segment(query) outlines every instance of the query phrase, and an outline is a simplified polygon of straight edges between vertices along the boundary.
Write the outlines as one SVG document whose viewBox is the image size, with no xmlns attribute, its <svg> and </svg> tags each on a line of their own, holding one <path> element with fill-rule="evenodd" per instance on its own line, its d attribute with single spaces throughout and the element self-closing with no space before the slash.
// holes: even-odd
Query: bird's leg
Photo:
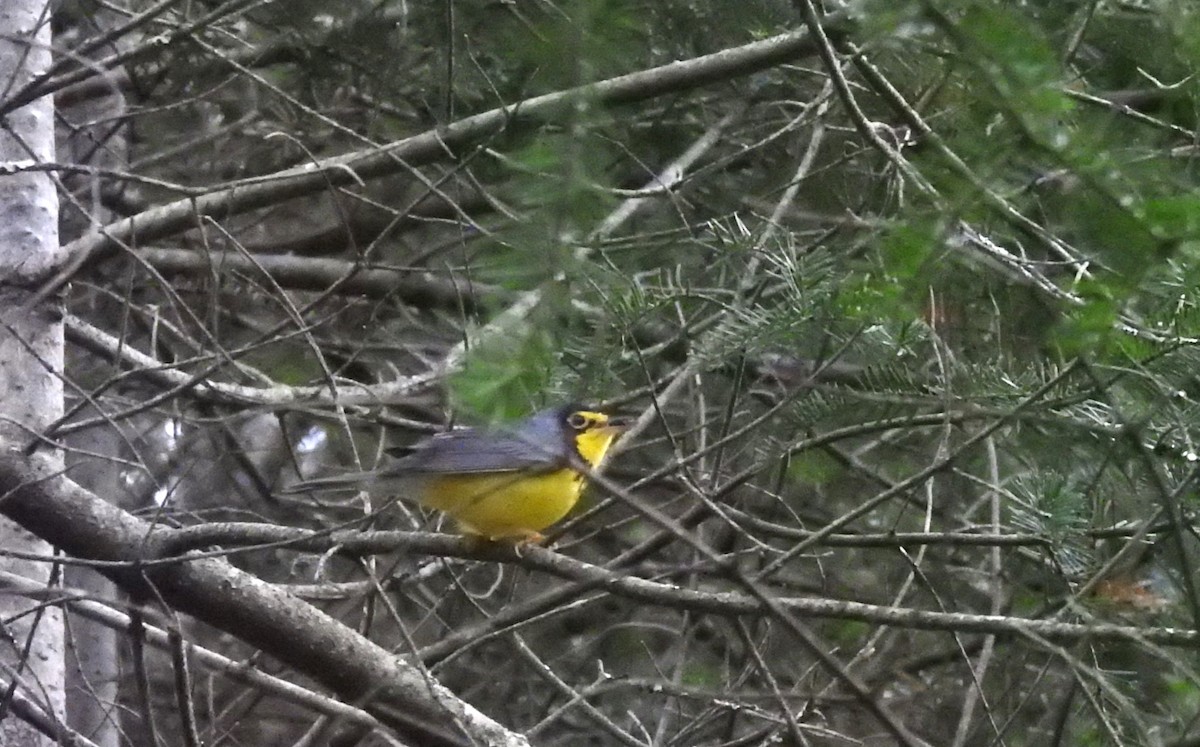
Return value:
<svg viewBox="0 0 1200 747">
<path fill-rule="evenodd" d="M 518 535 L 514 540 L 513 545 L 515 553 L 518 557 L 522 557 L 522 549 L 528 546 L 536 546 L 545 541 L 545 536 L 536 531 L 530 530 L 521 535 Z"/>
</svg>

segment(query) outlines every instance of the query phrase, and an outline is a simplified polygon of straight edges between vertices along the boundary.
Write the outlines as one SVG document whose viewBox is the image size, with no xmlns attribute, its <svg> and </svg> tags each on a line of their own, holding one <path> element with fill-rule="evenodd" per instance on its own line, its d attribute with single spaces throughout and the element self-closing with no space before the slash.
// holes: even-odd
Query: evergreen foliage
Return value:
<svg viewBox="0 0 1200 747">
<path fill-rule="evenodd" d="M 126 109 L 96 116 L 59 91 L 62 137 L 76 143 L 54 168 L 67 213 L 63 243 L 80 259 L 67 287 L 70 360 L 67 426 L 42 436 L 69 442 L 72 465 L 92 464 L 100 454 L 123 480 L 86 486 L 157 520 L 184 527 L 234 519 L 319 530 L 452 529 L 413 506 L 276 494 L 302 477 L 372 466 L 393 451 L 453 424 L 506 422 L 557 402 L 586 401 L 641 418 L 624 449 L 550 544 L 554 553 L 644 584 L 586 581 L 540 557 L 459 552 L 470 558 L 423 560 L 400 545 L 367 557 L 327 546 L 327 555 L 266 542 L 229 557 L 240 566 L 321 599 L 326 610 L 366 637 L 427 666 L 456 695 L 533 744 L 1190 744 L 1199 732 L 1200 9 L 1187 2 L 998 2 L 993 0 L 812 3 L 823 38 L 733 67 L 729 57 L 779 33 L 813 33 L 809 2 L 523 2 L 174 3 L 161 14 L 120 25 L 153 6 L 79 1 L 60 11 L 60 73 L 96 80 L 78 58 L 99 29 L 119 29 L 102 54 L 130 54 L 81 105 L 119 95 Z M 243 699 L 227 681 L 197 706 L 204 742 L 292 743 L 312 724 L 236 705 Z M 133 714 L 152 708 L 183 729 L 170 686 L 135 703 L 135 682 L 121 701 Z M 706 607 L 688 594 L 742 595 L 754 612 Z M 115 162 L 73 173 L 65 164 L 113 150 Z M 700 56 L 728 50 L 719 74 L 699 70 Z M 610 80 L 664 67 L 614 93 Z M 0 95 L 0 115 L 28 91 Z"/>
</svg>

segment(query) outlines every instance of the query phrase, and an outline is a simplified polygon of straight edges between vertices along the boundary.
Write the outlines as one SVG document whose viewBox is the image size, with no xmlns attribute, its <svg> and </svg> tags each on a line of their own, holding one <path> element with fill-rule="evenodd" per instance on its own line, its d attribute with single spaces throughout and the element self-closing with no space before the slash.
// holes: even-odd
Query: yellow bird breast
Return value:
<svg viewBox="0 0 1200 747">
<path fill-rule="evenodd" d="M 540 531 L 562 519 L 576 504 L 584 486 L 584 476 L 570 469 L 560 470 L 539 474 L 516 472 L 451 475 L 430 478 L 423 491 L 422 503 L 451 515 L 466 533 L 481 535 L 490 539 L 515 538 L 528 539 L 537 537 Z"/>
<path fill-rule="evenodd" d="M 486 472 L 475 474 L 449 474 L 427 477 L 421 492 L 421 503 L 444 512 L 454 518 L 463 532 L 493 539 L 516 538 L 523 540 L 538 540 L 541 531 L 565 517 L 576 504 L 585 485 L 585 475 L 569 468 L 542 472 Z M 579 457 L 593 470 L 599 466 L 620 429 L 606 424 L 591 427 L 575 436 L 574 443 Z"/>
</svg>

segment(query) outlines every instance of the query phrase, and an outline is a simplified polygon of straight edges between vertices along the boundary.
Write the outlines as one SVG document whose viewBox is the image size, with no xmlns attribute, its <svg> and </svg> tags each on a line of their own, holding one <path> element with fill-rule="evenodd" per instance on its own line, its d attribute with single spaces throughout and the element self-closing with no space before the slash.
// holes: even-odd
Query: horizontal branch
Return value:
<svg viewBox="0 0 1200 747">
<path fill-rule="evenodd" d="M 66 334 L 69 341 L 95 353 L 120 360 L 132 369 L 127 375 L 150 381 L 177 394 L 188 391 L 201 400 L 232 404 L 277 407 L 314 405 L 375 406 L 391 403 L 440 379 L 444 372 L 440 370 L 371 385 L 345 380 L 343 388 L 334 393 L 328 386 L 256 386 L 217 381 L 210 378 L 200 379 L 181 368 L 203 361 L 192 360 L 167 363 L 140 351 L 106 332 L 77 317 L 69 315 L 66 320 Z M 67 425 L 57 430 L 57 435 L 97 424 L 91 420 Z"/>
<path fill-rule="evenodd" d="M 219 543 L 226 546 L 285 545 L 297 550 L 323 552 L 336 548 L 355 555 L 400 551 L 510 563 L 549 573 L 642 602 L 672 608 L 722 615 L 766 615 L 771 613 L 757 598 L 738 592 L 715 592 L 686 589 L 615 572 L 535 546 L 516 548 L 499 544 L 484 545 L 458 536 L 396 531 L 346 531 L 330 533 L 274 525 L 233 522 L 208 524 L 177 530 L 161 529 L 163 548 L 175 552 Z M 916 629 L 1032 636 L 1061 641 L 1099 640 L 1148 642 L 1164 646 L 1197 647 L 1200 643 L 1200 631 L 1163 627 L 1142 627 L 1101 623 L 1083 624 L 996 615 L 926 611 L 820 598 L 780 597 L 778 602 L 784 609 L 805 617 L 854 620 L 875 624 Z"/>
<path fill-rule="evenodd" d="M 642 101 L 746 75 L 810 54 L 815 49 L 807 31 L 794 31 L 734 48 L 528 99 L 473 115 L 438 128 L 379 147 L 326 159 L 266 176 L 240 181 L 200 196 L 178 200 L 99 228 L 96 232 L 71 242 L 66 247 L 70 263 L 38 292 L 39 299 L 60 289 L 83 264 L 127 244 L 143 244 L 195 227 L 198 216 L 228 217 L 289 199 L 319 192 L 328 188 L 356 184 L 454 155 L 455 151 L 502 132 L 515 125 L 547 122 L 581 105 L 608 107 Z M 844 25 L 844 17 L 830 18 L 830 29 Z"/>
<path fill-rule="evenodd" d="M 413 307 L 475 313 L 482 305 L 482 299 L 487 295 L 499 296 L 503 290 L 462 279 L 440 277 L 430 272 L 374 266 L 362 266 L 346 260 L 257 253 L 252 257 L 234 252 L 202 252 L 180 249 L 151 248 L 135 250 L 138 256 L 164 275 L 179 274 L 189 275 L 234 272 L 259 278 L 265 272 L 278 284 L 289 289 L 324 291 L 337 282 L 340 294 L 359 294 L 375 298 L 395 298 Z"/>
</svg>

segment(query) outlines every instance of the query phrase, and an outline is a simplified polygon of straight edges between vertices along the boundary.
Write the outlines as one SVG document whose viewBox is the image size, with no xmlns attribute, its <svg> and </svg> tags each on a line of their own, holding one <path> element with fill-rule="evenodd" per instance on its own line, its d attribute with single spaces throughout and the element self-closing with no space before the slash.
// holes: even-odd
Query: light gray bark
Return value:
<svg viewBox="0 0 1200 747">
<path fill-rule="evenodd" d="M 62 412 L 63 329 L 61 305 L 53 298 L 33 309 L 23 309 L 35 287 L 59 261 L 57 195 L 51 176 L 44 172 L 0 173 L 0 441 L 5 449 L 20 449 L 35 440 L 37 433 Z M 61 610 L 53 605 L 30 611 L 34 605 L 20 597 L 0 596 L 0 619 L 8 621 L 0 641 L 0 662 L 6 682 L 16 681 L 23 697 L 52 713 L 55 723 L 62 723 L 64 704 L 64 660 Z M 0 5 L 0 30 L 0 90 L 12 91 L 50 65 L 50 12 L 46 0 L 4 0 Z M 11 113 L 0 128 L 0 163 L 36 163 L 54 161 L 53 101 L 47 96 Z M 52 547 L 5 519 L 0 525 L 0 549 L 50 557 Z M 0 720 L 0 745 L 49 746 L 55 742 L 16 718 Z M 45 583 L 54 575 L 49 563 L 0 555 L 0 568 Z"/>
</svg>

